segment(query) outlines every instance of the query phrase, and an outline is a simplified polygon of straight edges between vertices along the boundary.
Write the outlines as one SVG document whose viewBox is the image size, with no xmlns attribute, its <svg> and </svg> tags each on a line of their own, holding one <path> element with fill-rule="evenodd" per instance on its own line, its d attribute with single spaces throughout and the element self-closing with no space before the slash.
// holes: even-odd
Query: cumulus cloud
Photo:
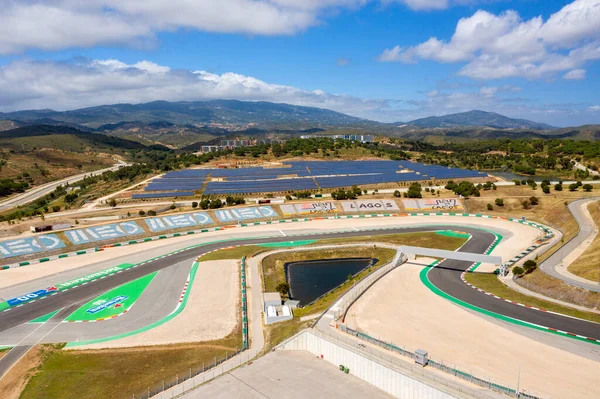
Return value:
<svg viewBox="0 0 600 399">
<path fill-rule="evenodd" d="M 447 41 L 433 37 L 422 43 L 410 46 L 397 46 L 383 51 L 378 58 L 383 62 L 394 62 L 413 63 L 423 59 L 446 63 L 467 63 L 460 69 L 459 74 L 477 79 L 493 79 L 513 77 L 523 77 L 534 79 L 551 76 L 562 71 L 577 70 L 588 61 L 600 59 L 600 0 L 576 0 L 550 16 L 546 22 L 540 16 L 524 21 L 517 12 L 510 10 L 497 15 L 481 10 L 466 18 L 461 18 L 458 22 L 453 36 Z"/>
<path fill-rule="evenodd" d="M 177 70 L 145 60 L 130 65 L 116 59 L 100 60 L 79 60 L 67 62 L 37 61 L 15 61 L 0 68 L 0 111 L 50 108 L 61 110 L 116 103 L 139 103 L 157 100 L 182 101 L 213 99 L 233 99 L 255 101 L 261 100 L 325 108 L 360 116 L 386 108 L 389 101 L 384 100 L 368 99 L 326 93 L 320 90 L 310 91 L 289 86 L 270 83 L 251 77 L 231 72 L 216 74 L 201 70 Z"/>
<path fill-rule="evenodd" d="M 97 45 L 132 44 L 145 45 L 154 41 L 156 33 L 174 31 L 180 29 L 193 29 L 211 32 L 259 35 L 288 35 L 303 31 L 322 22 L 322 18 L 331 14 L 331 10 L 341 9 L 357 9 L 368 3 L 401 3 L 414 10 L 432 10 L 445 8 L 454 3 L 459 4 L 465 0 L 344 0 L 166 0 L 2 0 L 2 11 L 0 15 L 0 54 L 12 54 L 33 48 L 47 50 L 55 50 L 73 47 L 89 47 Z"/>
<path fill-rule="evenodd" d="M 586 70 L 584 69 L 575 69 L 570 71 L 563 75 L 563 79 L 570 80 L 581 80 L 585 79 L 586 74 Z"/>
<path fill-rule="evenodd" d="M 518 117 L 559 125 L 595 123 L 600 106 L 587 104 L 531 106 L 531 99 L 513 97 L 521 88 L 513 85 L 483 86 L 477 87 L 470 85 L 455 90 L 441 88 L 421 94 L 417 99 L 375 99 L 328 93 L 322 90 L 308 90 L 286 85 L 272 83 L 253 77 L 230 72 L 218 74 L 202 70 L 190 70 L 174 69 L 148 61 L 142 61 L 129 64 L 115 59 L 97 60 L 77 59 L 66 62 L 17 60 L 0 68 L 0 111 L 49 108 L 59 110 L 75 109 L 90 106 L 119 103 L 140 103 L 158 100 L 177 101 L 188 101 L 218 99 L 233 99 L 251 101 L 268 101 L 329 109 L 359 117 L 385 122 L 406 121 L 427 116 L 481 109 Z"/>
</svg>

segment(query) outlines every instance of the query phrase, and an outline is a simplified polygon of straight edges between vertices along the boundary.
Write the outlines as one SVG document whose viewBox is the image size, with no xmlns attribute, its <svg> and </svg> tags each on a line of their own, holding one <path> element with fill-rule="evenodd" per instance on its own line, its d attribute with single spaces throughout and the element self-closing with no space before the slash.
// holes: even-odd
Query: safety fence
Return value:
<svg viewBox="0 0 600 399">
<path fill-rule="evenodd" d="M 540 399 L 540 397 L 521 391 L 511 388 L 505 386 L 485 379 L 480 378 L 472 374 L 450 366 L 444 365 L 443 363 L 428 359 L 427 365 L 476 385 L 513 397 L 531 399 Z M 414 360 L 416 355 L 412 352 L 391 343 L 386 342 L 350 328 L 340 323 L 337 327 L 341 331 L 366 342 L 392 352 L 396 353 Z"/>
<path fill-rule="evenodd" d="M 243 343 L 242 350 L 248 349 L 248 321 L 247 304 L 246 269 L 246 258 L 245 256 L 241 258 L 240 266 L 241 272 L 241 305 L 242 311 L 241 310 L 242 321 L 242 333 Z"/>
<path fill-rule="evenodd" d="M 215 357 L 210 361 L 206 361 L 197 364 L 172 376 L 144 389 L 141 389 L 137 392 L 129 396 L 133 399 L 148 399 L 168 390 L 181 384 L 185 384 L 186 381 L 190 380 L 190 386 L 184 389 L 187 390 L 191 389 L 205 381 L 198 382 L 194 377 L 201 375 L 206 376 L 205 380 L 208 381 L 214 377 L 216 369 L 236 356 L 241 354 L 246 349 L 236 349 L 233 353 L 225 352 L 224 356 L 220 357 Z"/>
</svg>

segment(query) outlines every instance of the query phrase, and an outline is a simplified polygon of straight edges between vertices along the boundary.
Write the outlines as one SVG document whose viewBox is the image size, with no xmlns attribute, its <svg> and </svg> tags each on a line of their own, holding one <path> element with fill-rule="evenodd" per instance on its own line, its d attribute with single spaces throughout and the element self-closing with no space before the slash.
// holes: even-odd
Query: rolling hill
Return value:
<svg viewBox="0 0 600 399">
<path fill-rule="evenodd" d="M 522 119 L 514 119 L 492 112 L 475 110 L 466 112 L 439 116 L 435 116 L 414 120 L 407 124 L 424 128 L 449 128 L 471 126 L 488 127 L 498 129 L 522 129 L 545 130 L 555 129 L 555 127 L 545 124 Z"/>
</svg>

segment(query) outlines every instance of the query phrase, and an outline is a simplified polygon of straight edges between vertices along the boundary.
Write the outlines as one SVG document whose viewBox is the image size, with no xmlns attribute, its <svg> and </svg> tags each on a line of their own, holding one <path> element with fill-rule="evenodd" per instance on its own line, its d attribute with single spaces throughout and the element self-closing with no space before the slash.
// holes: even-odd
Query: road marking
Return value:
<svg viewBox="0 0 600 399">
<path fill-rule="evenodd" d="M 352 227 L 355 231 L 359 231 L 356 227 L 352 226 Z"/>
<path fill-rule="evenodd" d="M 282 234 L 283 237 L 286 237 L 286 235 L 281 229 L 277 230 Z"/>
</svg>

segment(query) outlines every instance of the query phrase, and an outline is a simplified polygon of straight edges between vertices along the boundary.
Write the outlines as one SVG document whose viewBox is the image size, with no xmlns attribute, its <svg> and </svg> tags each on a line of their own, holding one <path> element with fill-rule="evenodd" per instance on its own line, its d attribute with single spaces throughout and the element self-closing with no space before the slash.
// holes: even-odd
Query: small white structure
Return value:
<svg viewBox="0 0 600 399">
<path fill-rule="evenodd" d="M 292 311 L 290 307 L 286 305 L 282 305 L 280 294 L 276 292 L 272 292 L 268 293 L 263 293 L 263 299 L 265 319 L 265 324 L 272 324 L 278 322 L 290 320 L 294 317 L 293 316 Z"/>
</svg>

